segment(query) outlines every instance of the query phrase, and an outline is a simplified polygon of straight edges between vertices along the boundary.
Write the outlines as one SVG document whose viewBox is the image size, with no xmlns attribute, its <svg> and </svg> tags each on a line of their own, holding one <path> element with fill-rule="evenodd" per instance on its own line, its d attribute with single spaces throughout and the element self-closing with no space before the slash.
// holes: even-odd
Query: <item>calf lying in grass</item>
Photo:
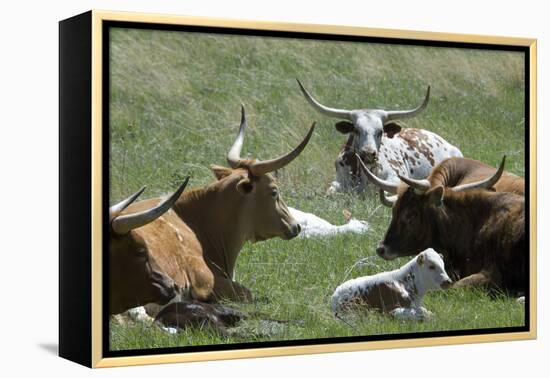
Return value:
<svg viewBox="0 0 550 378">
<path fill-rule="evenodd" d="M 345 282 L 336 288 L 332 296 L 332 309 L 337 317 L 341 311 L 348 310 L 361 305 L 387 313 L 399 319 L 423 320 L 431 316 L 431 312 L 422 307 L 422 300 L 425 293 L 432 290 L 445 289 L 450 287 L 452 283 L 444 268 L 442 256 L 432 249 L 427 249 L 400 268 L 389 272 L 384 272 L 371 276 L 356 278 Z"/>
<path fill-rule="evenodd" d="M 301 211 L 292 207 L 288 207 L 289 212 L 301 226 L 301 233 L 297 236 L 301 238 L 322 237 L 330 237 L 339 234 L 347 233 L 360 234 L 366 233 L 369 229 L 368 223 L 365 221 L 361 221 L 351 217 L 351 213 L 345 209 L 343 213 L 346 219 L 346 223 L 342 225 L 334 225 L 314 214 Z"/>
</svg>

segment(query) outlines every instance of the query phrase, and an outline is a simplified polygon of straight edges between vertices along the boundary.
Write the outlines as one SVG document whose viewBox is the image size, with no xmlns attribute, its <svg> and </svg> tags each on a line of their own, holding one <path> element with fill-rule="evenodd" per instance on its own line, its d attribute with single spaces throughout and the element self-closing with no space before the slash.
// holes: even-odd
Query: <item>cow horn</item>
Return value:
<svg viewBox="0 0 550 378">
<path fill-rule="evenodd" d="M 425 98 L 422 104 L 416 108 L 411 110 L 395 111 L 386 111 L 385 123 L 391 121 L 400 119 L 411 118 L 415 116 L 421 112 L 425 109 L 429 101 L 430 93 L 430 85 L 428 87 Z"/>
<path fill-rule="evenodd" d="M 133 229 L 143 226 L 153 221 L 162 215 L 172 207 L 185 188 L 189 180 L 189 177 L 187 177 L 177 191 L 173 193 L 170 197 L 166 199 L 156 206 L 154 208 L 137 213 L 120 216 L 112 220 L 111 227 L 114 233 L 121 235 L 123 235 L 129 232 Z"/>
<path fill-rule="evenodd" d="M 249 169 L 252 174 L 256 176 L 260 176 L 267 173 L 280 169 L 287 165 L 297 157 L 301 153 L 308 143 L 316 126 L 314 121 L 307 134 L 303 140 L 294 150 L 287 154 L 277 158 L 269 160 L 263 161 L 258 161 L 253 163 L 249 165 Z"/>
<path fill-rule="evenodd" d="M 395 203 L 397 199 L 397 195 L 395 195 L 387 197 L 385 194 L 384 190 L 380 189 L 379 190 L 379 197 L 382 204 L 386 206 L 392 208 Z"/>
<path fill-rule="evenodd" d="M 492 176 L 480 181 L 468 183 L 451 188 L 452 191 L 457 192 L 465 191 L 465 190 L 481 188 L 482 189 L 488 189 L 494 186 L 498 181 L 501 177 L 504 171 L 505 162 L 506 158 L 506 155 L 503 157 L 499 167 L 496 173 Z"/>
<path fill-rule="evenodd" d="M 137 199 L 143 192 L 146 188 L 145 186 L 138 191 L 130 196 L 117 204 L 114 205 L 109 208 L 109 220 L 112 220 L 114 218 L 121 212 Z"/>
<path fill-rule="evenodd" d="M 427 179 L 423 179 L 419 180 L 400 175 L 397 176 L 404 182 L 414 189 L 415 194 L 423 194 L 429 190 L 431 186 L 429 181 Z"/>
<path fill-rule="evenodd" d="M 327 107 L 321 104 L 311 96 L 307 90 L 306 90 L 298 79 L 296 79 L 304 96 L 311 106 L 321 113 L 333 117 L 343 119 L 352 120 L 351 111 L 347 110 L 332 108 Z"/>
<path fill-rule="evenodd" d="M 355 154 L 357 161 L 359 162 L 362 169 L 370 181 L 381 189 L 390 193 L 395 194 L 397 193 L 398 185 L 391 182 L 379 178 L 370 171 L 365 165 L 359 156 L 359 155 Z"/>
<path fill-rule="evenodd" d="M 227 155 L 227 160 L 230 167 L 234 169 L 237 168 L 242 161 L 240 155 L 243 144 L 244 138 L 244 133 L 246 129 L 247 125 L 245 113 L 244 105 L 241 105 L 241 121 L 239 131 L 236 139 L 234 143 L 230 149 Z"/>
</svg>

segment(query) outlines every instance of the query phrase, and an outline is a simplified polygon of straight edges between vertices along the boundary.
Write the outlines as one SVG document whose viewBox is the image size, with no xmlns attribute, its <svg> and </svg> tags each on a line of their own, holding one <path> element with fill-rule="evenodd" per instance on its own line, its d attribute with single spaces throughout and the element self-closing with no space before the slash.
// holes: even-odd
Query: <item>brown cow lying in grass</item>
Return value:
<svg viewBox="0 0 550 378">
<path fill-rule="evenodd" d="M 525 230 L 525 200 L 523 195 L 515 194 L 521 181 L 518 177 L 513 179 L 514 192 L 496 192 L 492 190 L 507 190 L 506 185 L 497 185 L 503 175 L 505 158 L 495 173 L 476 182 L 465 183 L 455 176 L 457 171 L 468 172 L 467 169 L 446 170 L 449 162 L 444 162 L 436 168 L 427 180 L 415 180 L 400 176 L 403 184 L 398 187 L 377 178 L 363 166 L 368 177 L 383 190 L 397 193 L 397 197 L 386 201 L 393 206 L 392 220 L 384 237 L 377 249 L 377 255 L 389 260 L 401 256 L 412 256 L 429 247 L 436 249 L 443 254 L 449 269 L 459 281 L 454 286 L 477 285 L 494 288 L 513 294 L 523 294 L 526 288 L 527 278 L 528 251 Z M 451 161 L 453 165 L 463 164 L 472 167 L 472 161 L 465 159 L 455 159 Z"/>
<path fill-rule="evenodd" d="M 233 280 L 236 261 L 243 245 L 248 241 L 256 242 L 278 237 L 289 239 L 296 237 L 302 229 L 293 217 L 282 198 L 278 185 L 270 173 L 287 165 L 299 156 L 308 143 L 315 128 L 314 123 L 302 142 L 291 152 L 278 158 L 264 161 L 244 159 L 240 157 L 246 126 L 246 119 L 243 107 L 239 132 L 227 155 L 229 167 L 211 166 L 217 181 L 205 186 L 178 195 L 170 209 L 158 213 L 155 219 L 138 227 L 131 227 L 113 236 L 123 245 L 126 239 L 139 240 L 139 244 L 127 242 L 129 263 L 146 250 L 148 258 L 155 262 L 155 269 L 172 281 L 179 298 L 189 301 L 212 302 L 222 298 L 239 301 L 248 301 L 253 298 L 250 290 Z M 160 206 L 160 197 L 125 205 L 118 216 L 129 217 Z M 154 316 L 160 311 L 160 307 L 149 304 L 147 308 L 149 314 Z M 116 313 L 125 307 L 113 302 L 110 313 Z M 189 306 L 181 304 L 169 307 L 174 310 L 180 310 Z M 162 311 L 164 319 L 170 319 L 170 309 Z M 165 298 L 151 302 L 166 303 Z M 203 305 L 203 309 L 211 309 L 215 307 Z"/>
<path fill-rule="evenodd" d="M 182 193 L 188 182 L 188 177 L 177 191 L 164 201 L 152 207 L 130 215 L 120 215 L 124 210 L 134 202 L 145 189 L 145 186 L 139 191 L 109 209 L 109 221 L 110 225 L 109 240 L 109 314 L 117 314 L 131 308 L 149 303 L 165 304 L 179 295 L 179 289 L 175 282 L 161 270 L 154 254 L 147 242 L 139 233 L 132 231 L 155 221 L 169 210 Z"/>
</svg>

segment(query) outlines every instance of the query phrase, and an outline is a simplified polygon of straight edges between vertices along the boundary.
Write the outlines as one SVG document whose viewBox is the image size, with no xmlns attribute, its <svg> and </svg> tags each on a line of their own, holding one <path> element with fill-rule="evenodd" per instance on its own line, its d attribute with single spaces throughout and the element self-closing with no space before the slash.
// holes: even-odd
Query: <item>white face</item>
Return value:
<svg viewBox="0 0 550 378">
<path fill-rule="evenodd" d="M 452 282 L 445 270 L 444 263 L 442 256 L 430 248 L 419 254 L 416 258 L 420 268 L 419 270 L 427 289 L 431 290 L 446 289 L 451 286 Z"/>
<path fill-rule="evenodd" d="M 354 147 L 355 151 L 362 159 L 365 163 L 374 163 L 378 155 L 384 130 L 382 115 L 377 111 L 370 111 L 364 110 L 354 112 L 353 117 L 354 131 L 355 135 L 354 142 Z"/>
</svg>

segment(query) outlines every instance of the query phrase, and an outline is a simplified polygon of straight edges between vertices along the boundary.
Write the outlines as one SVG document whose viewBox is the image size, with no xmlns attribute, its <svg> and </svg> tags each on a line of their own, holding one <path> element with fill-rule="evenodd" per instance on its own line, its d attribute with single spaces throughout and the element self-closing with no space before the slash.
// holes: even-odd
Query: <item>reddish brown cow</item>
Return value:
<svg viewBox="0 0 550 378">
<path fill-rule="evenodd" d="M 236 261 L 243 244 L 248 241 L 260 241 L 276 237 L 291 239 L 299 234 L 300 226 L 289 212 L 281 196 L 276 182 L 270 173 L 287 165 L 299 155 L 308 143 L 314 130 L 314 123 L 301 144 L 285 156 L 265 161 L 240 159 L 240 154 L 244 139 L 246 120 L 243 107 L 239 133 L 227 156 L 227 160 L 231 168 L 212 166 L 213 171 L 218 180 L 204 187 L 183 193 L 172 208 L 153 222 L 134 230 L 144 241 L 160 270 L 174 281 L 179 288 L 186 293 L 183 297 L 200 301 L 210 301 L 222 298 L 237 300 L 251 300 L 251 292 L 233 279 Z M 125 210 L 125 214 L 140 212 L 156 205 L 161 200 L 157 198 L 134 203 Z"/>
<path fill-rule="evenodd" d="M 523 196 L 508 192 L 496 192 L 485 189 L 494 187 L 503 174 L 504 159 L 495 174 L 478 182 L 471 182 L 450 188 L 448 184 L 460 181 L 453 177 L 437 176 L 443 181 L 417 180 L 401 177 L 402 181 L 407 184 L 399 187 L 396 201 L 393 205 L 392 220 L 384 237 L 377 249 L 377 254 L 385 259 L 414 255 L 429 247 L 433 248 L 442 253 L 449 268 L 458 281 L 456 286 L 473 285 L 494 286 L 513 293 L 523 293 L 526 283 L 528 254 L 525 236 L 525 201 Z M 392 189 L 384 184 L 383 190 Z M 366 172 L 372 178 L 372 173 Z"/>
<path fill-rule="evenodd" d="M 454 191 L 463 191 L 474 188 L 485 187 L 493 191 L 514 193 L 520 195 L 524 195 L 525 189 L 525 185 L 524 178 L 503 170 L 504 164 L 504 158 L 499 169 L 503 171 L 501 175 L 495 176 L 498 170 L 481 162 L 475 160 L 464 158 L 450 158 L 445 160 L 433 169 L 429 177 L 425 180 L 412 180 L 408 178 L 404 178 L 404 182 L 413 181 L 422 185 L 434 187 L 440 185 L 450 188 Z M 368 179 L 380 188 L 380 198 L 382 203 L 388 207 L 392 207 L 397 197 L 396 196 L 386 197 L 384 191 L 396 194 L 399 188 L 399 184 L 395 184 L 386 180 L 382 180 L 375 175 L 363 165 L 362 169 L 365 173 Z M 496 182 L 495 177 L 500 177 Z"/>
<path fill-rule="evenodd" d="M 188 177 L 174 194 L 158 205 L 135 214 L 123 216 L 119 214 L 140 196 L 145 187 L 128 198 L 110 208 L 109 213 L 110 232 L 109 237 L 109 314 L 118 314 L 130 308 L 150 303 L 165 304 L 176 296 L 179 290 L 172 279 L 165 274 L 159 267 L 155 258 L 151 253 L 150 247 L 145 240 L 135 229 L 153 222 L 169 210 L 183 191 L 188 181 Z"/>
<path fill-rule="evenodd" d="M 433 170 L 428 179 L 432 186 L 442 185 L 448 187 L 453 187 L 456 192 L 459 187 L 461 191 L 469 188 L 464 184 L 479 183 L 488 177 L 495 176 L 497 169 L 475 160 L 464 158 L 449 158 L 443 162 Z M 525 186 L 524 178 L 513 174 L 504 170 L 502 175 L 496 183 L 489 188 L 498 192 L 510 192 L 524 196 Z"/>
</svg>

